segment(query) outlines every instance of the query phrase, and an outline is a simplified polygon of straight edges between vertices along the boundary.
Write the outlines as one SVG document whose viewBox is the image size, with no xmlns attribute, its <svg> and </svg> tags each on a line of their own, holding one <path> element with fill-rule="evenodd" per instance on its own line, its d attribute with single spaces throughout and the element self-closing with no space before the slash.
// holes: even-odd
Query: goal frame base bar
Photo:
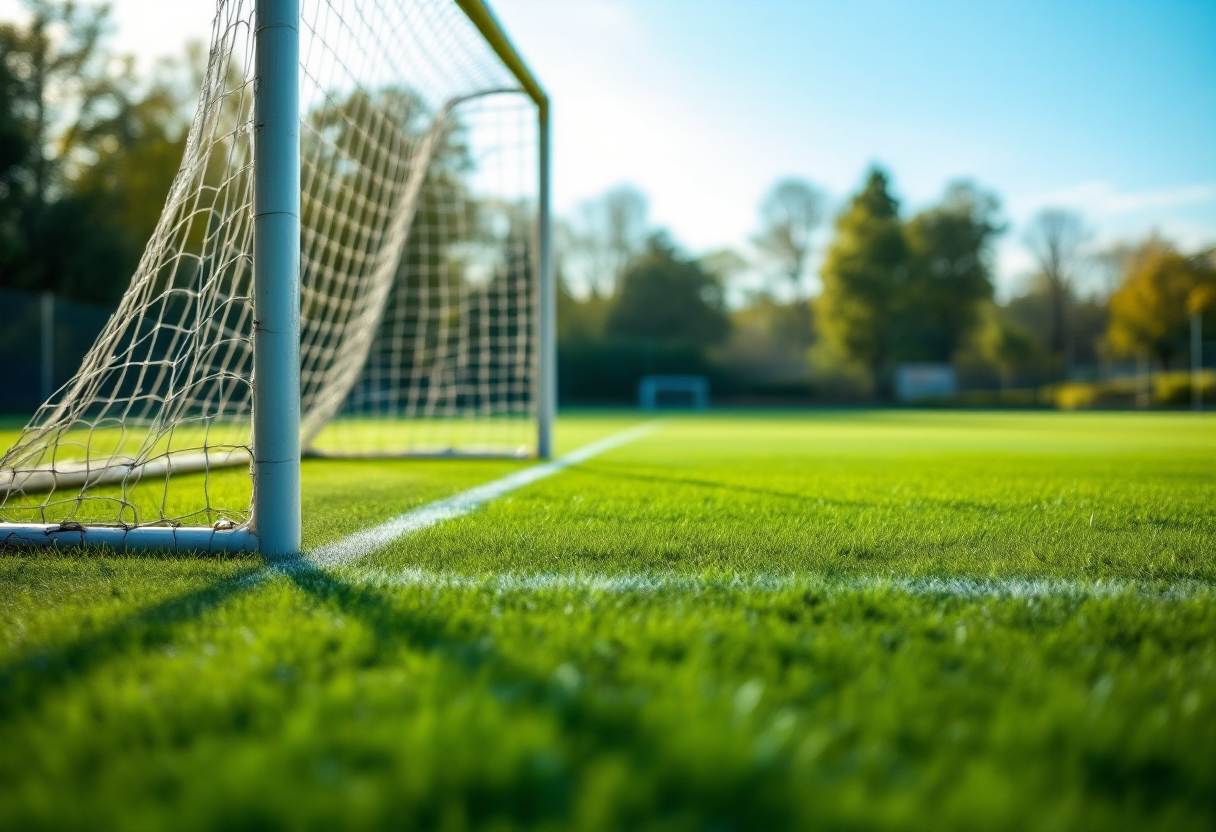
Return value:
<svg viewBox="0 0 1216 832">
<path fill-rule="evenodd" d="M 244 448 L 234 448 L 230 450 L 213 450 L 208 453 L 178 453 L 166 454 L 155 459 L 141 462 L 129 461 L 106 465 L 101 461 L 91 461 L 60 463 L 58 467 L 46 467 L 5 474 L 0 473 L 0 498 L 11 492 L 36 493 L 61 488 L 77 488 L 86 489 L 98 485 L 121 483 L 136 484 L 143 478 L 192 473 L 250 464 L 253 456 Z"/>
<path fill-rule="evenodd" d="M 419 460 L 442 459 L 483 460 L 535 460 L 540 458 L 535 451 L 517 452 L 488 452 L 452 450 L 448 451 L 423 451 L 377 452 L 307 450 L 302 455 L 306 458 L 341 460 L 402 460 L 415 459 Z"/>
<path fill-rule="evenodd" d="M 65 528 L 56 524 L 18 524 L 0 523 L 0 549 L 34 547 L 71 548 L 104 548 L 119 551 L 142 552 L 152 551 L 186 553 L 257 553 L 260 549 L 258 536 L 252 529 L 243 527 L 220 530 L 207 527 L 139 527 L 128 529 L 120 527 L 96 526 Z"/>
</svg>

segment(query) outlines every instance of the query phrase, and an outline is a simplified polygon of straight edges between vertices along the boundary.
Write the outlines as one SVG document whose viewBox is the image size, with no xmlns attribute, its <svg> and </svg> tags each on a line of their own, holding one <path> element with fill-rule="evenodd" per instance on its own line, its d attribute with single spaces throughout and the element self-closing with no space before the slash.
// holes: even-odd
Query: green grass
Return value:
<svg viewBox="0 0 1216 832">
<path fill-rule="evenodd" d="M 1190 415 L 843 412 L 667 418 L 651 435 L 502 498 L 471 515 L 401 540 L 363 562 L 336 570 L 266 569 L 258 559 L 135 558 L 79 553 L 0 555 L 0 829 L 17 828 L 855 829 L 1208 829 L 1216 822 L 1216 421 Z M 318 545 L 528 464 L 514 461 L 307 461 L 304 471 L 307 546 Z M 634 423 L 629 416 L 562 419 L 558 443 L 566 451 Z"/>
<path fill-rule="evenodd" d="M 51 445 L 34 444 L 22 459 L 20 469 L 78 466 L 88 461 L 97 467 L 114 460 L 146 459 L 157 462 L 170 455 L 198 456 L 201 448 L 209 448 L 214 469 L 210 477 L 148 474 L 132 483 L 95 486 L 82 496 L 80 486 L 61 486 L 49 497 L 41 491 L 9 496 L 0 507 L 0 520 L 18 523 L 55 523 L 66 521 L 104 525 L 157 523 L 170 517 L 185 525 L 210 525 L 221 518 L 242 524 L 249 519 L 253 492 L 247 456 L 239 452 L 249 441 L 249 423 L 227 422 L 202 426 L 178 426 L 151 442 L 151 448 L 140 451 L 149 440 L 149 427 L 77 427 L 61 433 Z M 457 446 L 467 453 L 504 456 L 530 454 L 535 438 L 535 422 L 521 418 L 490 418 L 474 420 L 437 418 L 394 421 L 383 419 L 339 419 L 326 426 L 308 449 L 329 455 L 361 455 L 442 454 Z M 427 490 L 427 480 L 441 491 L 455 471 L 390 468 L 378 470 L 370 489 L 400 493 L 404 480 Z M 327 490 L 316 505 L 324 507 L 344 493 L 358 497 L 361 489 L 348 484 L 363 478 L 367 468 L 348 469 L 340 465 L 316 470 L 318 478 L 334 475 L 341 488 Z M 17 445 L 25 423 L 7 416 L 0 419 L 0 451 Z M 217 467 L 230 452 L 238 452 L 235 465 Z M 358 520 L 368 515 L 357 512 L 342 514 L 344 520 Z"/>
</svg>

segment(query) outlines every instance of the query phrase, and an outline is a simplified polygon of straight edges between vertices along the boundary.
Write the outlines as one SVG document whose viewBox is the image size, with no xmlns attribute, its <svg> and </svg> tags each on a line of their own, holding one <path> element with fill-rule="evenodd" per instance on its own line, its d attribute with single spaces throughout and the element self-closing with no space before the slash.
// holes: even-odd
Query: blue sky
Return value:
<svg viewBox="0 0 1216 832">
<path fill-rule="evenodd" d="M 1054 205 L 1081 210 L 1094 232 L 1093 246 L 1156 229 L 1188 246 L 1216 243 L 1216 2 L 1209 0 L 614 0 L 490 0 L 495 12 L 555 101 L 555 207 L 566 212 L 612 185 L 629 181 L 650 195 L 653 217 L 694 253 L 730 244 L 745 250 L 762 193 L 780 175 L 809 177 L 841 204 L 873 161 L 886 164 L 909 211 L 932 202 L 952 178 L 967 176 L 1000 194 L 1011 228 L 1000 245 L 1001 286 L 1008 294 L 1030 266 L 1021 241 L 1021 224 L 1038 209 Z M 147 57 L 177 51 L 187 38 L 208 36 L 215 0 L 113 0 L 118 48 Z M 0 16 L 10 16 L 17 0 L 0 0 Z"/>
<path fill-rule="evenodd" d="M 1216 3 L 1205 0 L 1120 1 L 904 0 L 497 0 L 496 12 L 555 100 L 555 203 L 564 209 L 617 182 L 629 181 L 650 194 L 654 218 L 693 250 L 746 243 L 763 190 L 780 175 L 800 174 L 822 185 L 839 202 L 848 196 L 872 161 L 887 165 L 909 209 L 929 203 L 952 178 L 968 176 L 999 193 L 1012 226 L 1001 246 L 1002 284 L 1008 292 L 1028 266 L 1019 225 L 1042 206 L 1063 206 L 1082 211 L 1094 232 L 1094 245 L 1156 229 L 1188 246 L 1216 242 Z"/>
</svg>

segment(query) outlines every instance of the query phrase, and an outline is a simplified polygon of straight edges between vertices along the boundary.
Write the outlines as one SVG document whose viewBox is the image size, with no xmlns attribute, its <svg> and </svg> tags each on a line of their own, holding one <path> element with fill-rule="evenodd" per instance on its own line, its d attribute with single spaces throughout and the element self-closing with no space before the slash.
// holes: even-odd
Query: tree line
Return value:
<svg viewBox="0 0 1216 832">
<path fill-rule="evenodd" d="M 1017 294 L 1001 302 L 996 298 L 996 242 L 1011 231 L 997 196 L 968 180 L 949 183 L 939 201 L 909 215 L 893 191 L 890 174 L 877 165 L 832 217 L 825 192 L 805 180 L 787 177 L 774 184 L 760 203 L 749 253 L 721 249 L 695 258 L 683 253 L 665 232 L 647 228 L 645 195 L 629 187 L 619 187 L 586 204 L 561 226 L 558 267 L 563 284 L 560 338 L 574 362 L 562 376 L 575 390 L 598 353 L 604 367 L 630 366 L 627 375 L 670 371 L 709 372 L 728 392 L 890 398 L 897 367 L 909 363 L 951 364 L 972 375 L 996 378 L 1002 386 L 1059 382 L 1086 366 L 1139 358 L 1166 369 L 1185 357 L 1195 317 L 1215 332 L 1216 256 L 1213 249 L 1185 252 L 1160 236 L 1093 249 L 1083 216 L 1051 207 L 1036 214 L 1021 231 L 1021 241 L 1036 266 Z M 760 272 L 772 281 L 734 304 L 725 302 L 735 281 Z M 820 292 L 810 298 L 805 289 L 818 253 Z M 625 396 L 630 382 L 623 378 L 613 392 Z M 822 252 L 814 246 L 826 230 Z"/>
</svg>

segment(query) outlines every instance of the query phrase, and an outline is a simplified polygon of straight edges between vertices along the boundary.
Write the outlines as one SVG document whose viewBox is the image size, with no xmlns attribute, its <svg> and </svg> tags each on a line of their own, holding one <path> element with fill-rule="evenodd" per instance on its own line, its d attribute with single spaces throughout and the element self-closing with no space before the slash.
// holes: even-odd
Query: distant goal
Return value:
<svg viewBox="0 0 1216 832">
<path fill-rule="evenodd" d="M 707 377 L 698 375 L 649 375 L 640 379 L 638 387 L 639 408 L 646 411 L 672 408 L 698 410 L 706 410 L 709 406 L 709 381 Z"/>
<path fill-rule="evenodd" d="M 300 455 L 548 456 L 554 400 L 554 294 L 548 247 L 549 106 L 544 93 L 481 0 L 218 0 L 207 70 L 183 159 L 158 225 L 118 309 L 73 378 L 46 402 L 0 461 L 0 545 L 77 545 L 289 553 L 300 549 Z"/>
</svg>

